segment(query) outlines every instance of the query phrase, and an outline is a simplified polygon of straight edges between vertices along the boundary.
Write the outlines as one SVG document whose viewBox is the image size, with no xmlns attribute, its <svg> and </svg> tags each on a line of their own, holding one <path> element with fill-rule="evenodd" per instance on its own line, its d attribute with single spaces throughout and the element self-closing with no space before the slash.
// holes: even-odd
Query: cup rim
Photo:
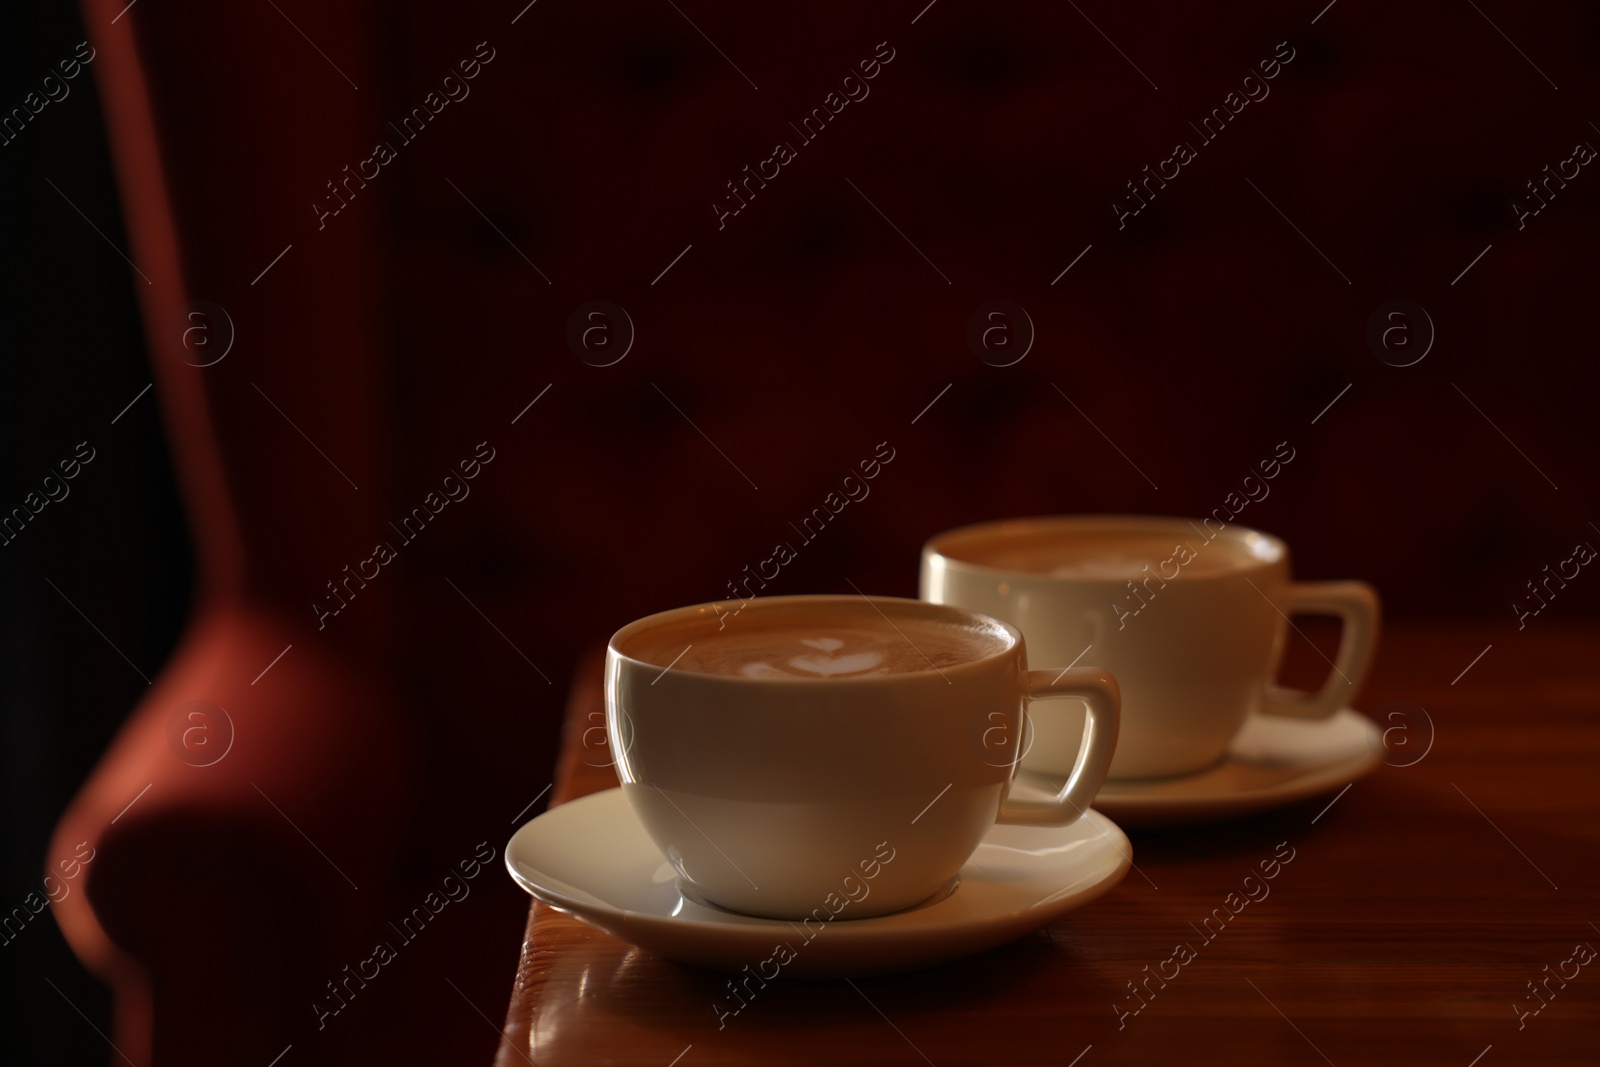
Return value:
<svg viewBox="0 0 1600 1067">
<path fill-rule="evenodd" d="M 897 610 L 909 609 L 914 615 L 937 616 L 1004 632 L 1009 642 L 1002 648 L 976 658 L 941 667 L 885 673 L 809 678 L 756 678 L 689 671 L 676 671 L 706 684 L 757 687 L 785 685 L 874 686 L 901 684 L 905 681 L 941 678 L 948 681 L 947 675 L 987 669 L 997 663 L 1026 656 L 1023 633 L 1010 623 L 971 609 L 912 598 L 859 594 L 801 594 L 755 597 L 742 601 L 716 601 L 670 609 L 639 618 L 618 629 L 607 643 L 608 669 L 611 662 L 624 662 L 636 668 L 659 670 L 663 675 L 672 670 L 627 653 L 619 646 L 646 629 L 684 620 L 714 618 L 726 613 L 713 610 L 738 604 L 740 613 L 755 608 L 757 612 L 780 611 L 789 606 L 843 606 L 857 611 L 863 600 L 872 605 L 888 605 Z"/>
<path fill-rule="evenodd" d="M 1104 585 L 1121 587 L 1127 579 L 1053 575 L 978 562 L 950 554 L 951 543 L 981 537 L 1010 537 L 1026 533 L 1065 531 L 1119 531 L 1149 534 L 1174 532 L 1180 527 L 1199 533 L 1195 523 L 1206 521 L 1165 515 L 1093 514 L 1038 516 L 986 521 L 953 528 L 934 535 L 922 546 L 923 563 L 937 557 L 945 567 L 1015 581 L 1023 580 L 1054 585 Z M 1213 538 L 1202 538 L 1202 547 L 1224 536 L 1251 557 L 1223 571 L 1185 576 L 1184 581 L 1193 583 L 1226 581 L 1289 565 L 1289 548 L 1283 538 L 1236 523 L 1228 523 Z"/>
</svg>

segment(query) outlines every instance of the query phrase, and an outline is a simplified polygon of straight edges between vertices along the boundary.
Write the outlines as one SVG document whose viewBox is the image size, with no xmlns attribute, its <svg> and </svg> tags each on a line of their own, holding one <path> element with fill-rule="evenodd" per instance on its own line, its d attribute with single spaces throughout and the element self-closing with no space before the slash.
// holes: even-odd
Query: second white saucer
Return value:
<svg viewBox="0 0 1600 1067">
<path fill-rule="evenodd" d="M 996 826 L 991 828 L 949 889 L 918 907 L 887 915 L 809 924 L 741 915 L 695 901 L 678 890 L 677 875 L 646 834 L 620 789 L 611 789 L 558 806 L 520 827 L 506 847 L 505 860 L 512 877 L 534 897 L 613 936 L 673 960 L 726 971 L 776 967 L 786 976 L 859 975 L 907 970 L 979 952 L 1024 935 L 1103 895 L 1123 877 L 1133 860 L 1130 842 L 1113 822 L 1093 809 L 1069 827 Z"/>
<path fill-rule="evenodd" d="M 1130 828 L 1178 825 L 1235 817 L 1292 803 L 1341 786 L 1368 773 L 1380 762 L 1385 751 L 1380 730 L 1370 719 L 1346 707 L 1325 720 L 1304 720 L 1257 714 L 1250 715 L 1220 762 L 1195 774 L 1161 779 L 1107 780 L 1094 801 L 1094 806 Z M 1048 778 L 1023 773 L 1015 789 L 1023 795 L 1055 789 Z"/>
</svg>

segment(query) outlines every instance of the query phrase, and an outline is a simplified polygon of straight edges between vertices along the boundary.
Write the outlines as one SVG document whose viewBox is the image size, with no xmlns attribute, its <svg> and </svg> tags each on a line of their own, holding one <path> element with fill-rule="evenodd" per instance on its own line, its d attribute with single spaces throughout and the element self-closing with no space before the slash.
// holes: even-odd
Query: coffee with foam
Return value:
<svg viewBox="0 0 1600 1067">
<path fill-rule="evenodd" d="M 1045 536 L 1007 538 L 953 545 L 948 550 L 952 557 L 980 565 L 1065 579 L 1114 580 L 1136 579 L 1152 572 L 1167 578 L 1213 576 L 1232 572 L 1255 561 L 1237 545 L 1224 541 L 1209 542 L 1202 536 L 1172 538 L 1133 532 L 1076 531 L 1068 534 L 1055 533 Z"/>
<path fill-rule="evenodd" d="M 715 616 L 653 628 L 633 636 L 622 649 L 630 656 L 659 666 L 705 674 L 772 680 L 830 680 L 935 670 L 987 657 L 1011 647 L 1012 637 L 1000 626 L 965 625 L 902 613 L 891 623 L 864 601 L 860 611 L 848 608 L 767 610 L 732 618 L 719 630 Z"/>
</svg>

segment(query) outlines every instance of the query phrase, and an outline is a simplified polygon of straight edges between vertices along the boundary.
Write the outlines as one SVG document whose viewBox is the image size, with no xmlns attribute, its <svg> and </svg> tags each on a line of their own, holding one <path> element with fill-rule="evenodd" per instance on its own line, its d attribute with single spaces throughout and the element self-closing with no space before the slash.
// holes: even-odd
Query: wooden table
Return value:
<svg viewBox="0 0 1600 1067">
<path fill-rule="evenodd" d="M 1580 966 L 1573 947 L 1600 944 L 1600 630 L 1529 624 L 1521 633 L 1508 626 L 1390 628 L 1359 706 L 1395 731 L 1386 764 L 1348 789 L 1271 813 L 1199 828 L 1132 833 L 1137 868 L 1107 896 L 1035 935 L 983 955 L 913 974 L 855 981 L 781 981 L 721 1030 L 712 1011 L 723 977 L 660 960 L 537 903 L 531 911 L 497 1066 L 605 1064 L 694 1067 L 706 1064 L 1155 1064 L 1504 1064 L 1600 1062 L 1600 959 Z M 557 803 L 616 784 L 582 736 L 603 705 L 597 660 L 571 696 Z M 1209 942 L 1195 930 L 1282 841 L 1294 852 L 1262 900 L 1247 905 Z M 1196 953 L 1164 987 L 1146 975 L 1162 970 L 1180 942 Z M 1432 719 L 1387 719 L 1391 701 L 1410 701 Z"/>
</svg>

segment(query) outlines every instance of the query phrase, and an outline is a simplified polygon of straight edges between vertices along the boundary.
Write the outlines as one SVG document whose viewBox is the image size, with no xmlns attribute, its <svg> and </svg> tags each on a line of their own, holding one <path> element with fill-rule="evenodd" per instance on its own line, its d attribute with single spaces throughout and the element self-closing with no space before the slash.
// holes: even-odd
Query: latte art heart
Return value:
<svg viewBox="0 0 1600 1067">
<path fill-rule="evenodd" d="M 883 652 L 870 650 L 839 656 L 831 654 L 844 647 L 845 642 L 836 638 L 801 638 L 799 643 L 829 654 L 824 656 L 799 655 L 791 657 L 786 661 L 786 666 L 809 675 L 827 677 L 860 673 L 881 666 L 885 659 Z M 740 672 L 747 677 L 766 677 L 783 676 L 789 673 L 764 661 L 745 664 Z"/>
<path fill-rule="evenodd" d="M 815 674 L 829 676 L 843 674 L 857 673 L 879 666 L 884 660 L 883 653 L 869 651 L 843 656 L 826 658 L 801 656 L 793 657 L 788 661 L 791 666 Z"/>
</svg>

